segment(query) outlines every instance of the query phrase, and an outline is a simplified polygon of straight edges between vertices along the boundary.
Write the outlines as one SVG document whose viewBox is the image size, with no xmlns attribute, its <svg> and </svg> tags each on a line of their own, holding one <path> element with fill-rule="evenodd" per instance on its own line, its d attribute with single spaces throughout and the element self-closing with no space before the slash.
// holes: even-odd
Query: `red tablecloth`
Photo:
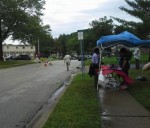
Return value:
<svg viewBox="0 0 150 128">
<path fill-rule="evenodd" d="M 115 73 L 123 78 L 126 83 L 128 84 L 132 84 L 134 81 L 134 80 L 125 74 L 122 70 L 118 69 L 113 69 L 108 66 L 101 66 L 102 74 L 105 75 Z"/>
</svg>

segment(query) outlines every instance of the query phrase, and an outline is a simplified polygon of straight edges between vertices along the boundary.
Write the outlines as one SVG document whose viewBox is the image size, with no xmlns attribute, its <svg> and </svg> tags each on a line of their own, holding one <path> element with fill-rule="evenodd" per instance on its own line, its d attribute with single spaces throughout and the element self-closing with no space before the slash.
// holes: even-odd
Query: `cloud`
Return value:
<svg viewBox="0 0 150 128">
<path fill-rule="evenodd" d="M 120 10 L 119 7 L 122 6 L 129 8 L 129 7 L 125 1 L 123 0 L 45 0 L 46 2 L 45 7 L 44 5 L 45 10 L 43 10 L 44 16 L 42 17 L 43 21 L 44 24 L 48 24 L 51 26 L 52 32 L 53 37 L 57 37 L 61 34 L 69 34 L 78 30 L 85 29 L 90 27 L 89 24 L 90 23 L 94 20 L 98 20 L 100 18 L 104 18 L 102 17 L 107 16 L 109 19 L 110 17 L 111 16 L 116 17 L 128 20 L 129 21 L 136 21 L 137 19 L 131 16 L 125 12 Z"/>
<path fill-rule="evenodd" d="M 96 19 L 97 20 L 106 16 L 109 18 L 110 18 L 110 16 L 116 17 L 128 20 L 135 20 L 137 19 L 130 16 L 131 15 L 125 13 L 125 12 L 120 10 L 119 7 L 122 6 L 129 7 L 125 1 L 121 0 L 76 0 L 46 0 L 45 10 L 42 12 L 44 13 L 43 20 L 44 24 L 48 24 L 50 25 L 52 30 L 52 34 L 54 37 L 58 37 L 61 34 L 69 34 L 78 30 L 89 28 L 89 23 Z"/>
<path fill-rule="evenodd" d="M 89 21 L 91 20 L 91 16 L 88 13 L 88 11 L 93 10 L 97 8 L 108 0 L 71 0 L 62 0 L 64 1 L 58 0 L 46 0 L 45 10 L 42 12 L 45 14 L 43 18 L 43 20 L 44 24 L 48 24 L 51 26 L 52 32 L 53 35 L 56 36 L 63 33 L 69 33 L 77 30 L 78 29 L 82 29 L 89 26 Z"/>
</svg>

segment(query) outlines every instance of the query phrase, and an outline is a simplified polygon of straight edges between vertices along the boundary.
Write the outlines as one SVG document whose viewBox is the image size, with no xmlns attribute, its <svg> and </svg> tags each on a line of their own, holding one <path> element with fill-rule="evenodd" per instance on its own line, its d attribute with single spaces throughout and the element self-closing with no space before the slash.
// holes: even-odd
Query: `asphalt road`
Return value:
<svg viewBox="0 0 150 128">
<path fill-rule="evenodd" d="M 82 62 L 76 60 L 72 60 L 70 68 L 70 71 L 67 71 L 65 65 L 63 61 L 57 61 L 51 62 L 54 64 L 53 65 L 45 67 L 42 63 L 38 64 L 34 64 L 17 67 L 13 68 L 3 69 L 0 70 L 0 128 L 24 128 L 41 108 L 46 104 L 47 104 L 48 100 L 64 80 L 70 76 L 72 71 L 77 71 L 76 67 Z"/>
</svg>

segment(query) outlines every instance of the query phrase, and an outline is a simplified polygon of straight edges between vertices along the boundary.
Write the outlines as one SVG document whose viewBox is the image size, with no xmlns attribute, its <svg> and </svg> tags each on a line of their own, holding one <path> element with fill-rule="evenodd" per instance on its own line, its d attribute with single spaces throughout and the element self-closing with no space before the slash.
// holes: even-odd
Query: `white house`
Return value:
<svg viewBox="0 0 150 128">
<path fill-rule="evenodd" d="M 19 45 L 7 44 L 3 44 L 3 56 L 5 57 L 11 55 L 15 56 L 20 55 L 25 55 L 23 54 L 30 55 L 32 58 L 35 54 L 35 50 L 36 52 L 35 47 L 36 46 L 26 45 Z"/>
</svg>

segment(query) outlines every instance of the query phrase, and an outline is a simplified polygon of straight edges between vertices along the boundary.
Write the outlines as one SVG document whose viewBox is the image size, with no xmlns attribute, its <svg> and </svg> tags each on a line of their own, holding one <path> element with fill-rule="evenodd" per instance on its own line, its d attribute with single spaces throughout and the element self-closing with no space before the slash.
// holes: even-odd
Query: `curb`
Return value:
<svg viewBox="0 0 150 128">
<path fill-rule="evenodd" d="M 46 122 L 53 111 L 55 107 L 63 95 L 65 91 L 68 87 L 76 75 L 78 73 L 71 73 L 71 75 L 63 82 L 61 87 L 57 89 L 50 99 L 49 99 L 47 104 L 43 106 L 41 110 L 39 111 L 38 112 L 34 117 L 29 123 L 29 124 L 26 125 L 26 128 L 42 128 Z"/>
</svg>

